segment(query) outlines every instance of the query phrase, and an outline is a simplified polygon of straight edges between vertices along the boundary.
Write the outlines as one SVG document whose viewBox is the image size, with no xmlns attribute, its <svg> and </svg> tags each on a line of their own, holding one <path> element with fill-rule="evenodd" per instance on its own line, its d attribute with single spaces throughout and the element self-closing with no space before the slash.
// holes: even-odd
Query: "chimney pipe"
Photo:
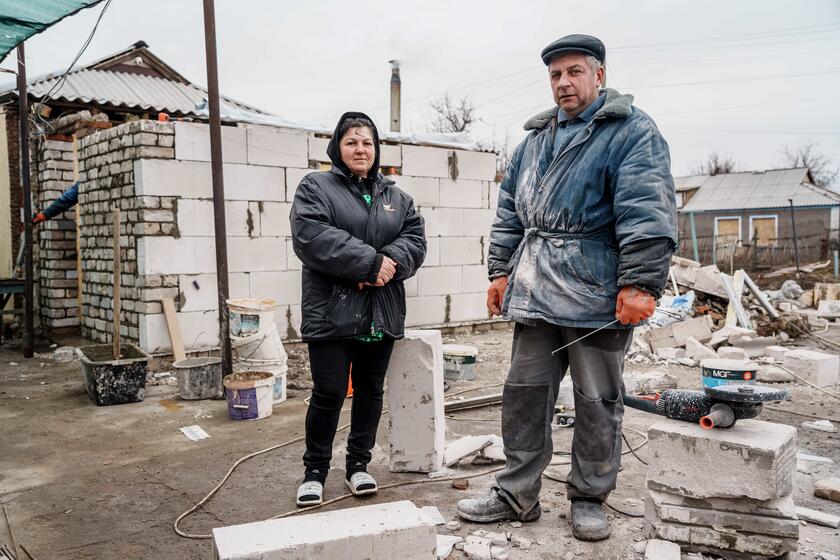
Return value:
<svg viewBox="0 0 840 560">
<path fill-rule="evenodd" d="M 391 82 L 390 80 L 391 88 L 390 123 L 390 132 L 400 132 L 401 126 L 401 82 L 399 69 L 400 67 L 399 61 L 395 60 L 390 60 L 392 71 Z"/>
</svg>

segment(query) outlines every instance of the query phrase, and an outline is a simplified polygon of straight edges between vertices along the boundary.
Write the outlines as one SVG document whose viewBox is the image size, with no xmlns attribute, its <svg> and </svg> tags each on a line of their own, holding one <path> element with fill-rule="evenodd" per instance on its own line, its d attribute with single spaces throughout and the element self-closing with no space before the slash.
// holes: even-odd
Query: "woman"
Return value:
<svg viewBox="0 0 840 560">
<path fill-rule="evenodd" d="M 424 219 L 415 210 L 412 199 L 379 172 L 379 133 L 369 117 L 352 111 L 341 116 L 327 150 L 334 167 L 328 172 L 314 172 L 303 178 L 296 192 L 290 215 L 294 250 L 303 263 L 302 336 L 308 345 L 314 387 L 306 418 L 305 475 L 297 494 L 297 506 L 312 506 L 323 502 L 323 488 L 330 465 L 332 446 L 346 393 L 351 365 L 354 394 L 348 443 L 345 482 L 355 496 L 377 492 L 378 486 L 367 470 L 382 410 L 384 379 L 395 339 L 403 337 L 406 305 L 403 282 L 417 271 L 425 257 Z"/>
</svg>

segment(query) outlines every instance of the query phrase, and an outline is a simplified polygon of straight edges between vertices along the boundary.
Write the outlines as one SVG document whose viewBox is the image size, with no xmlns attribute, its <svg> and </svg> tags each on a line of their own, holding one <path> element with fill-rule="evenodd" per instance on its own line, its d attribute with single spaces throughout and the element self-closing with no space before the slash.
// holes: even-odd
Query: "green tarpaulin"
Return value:
<svg viewBox="0 0 840 560">
<path fill-rule="evenodd" d="M 48 28 L 64 18 L 81 10 L 99 3 L 104 0 L 0 0 L 0 62 L 19 44 L 28 38 Z"/>
</svg>

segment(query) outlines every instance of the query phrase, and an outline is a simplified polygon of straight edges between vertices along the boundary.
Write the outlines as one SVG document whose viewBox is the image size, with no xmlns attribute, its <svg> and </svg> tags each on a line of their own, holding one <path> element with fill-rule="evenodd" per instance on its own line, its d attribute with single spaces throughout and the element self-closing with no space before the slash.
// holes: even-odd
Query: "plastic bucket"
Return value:
<svg viewBox="0 0 840 560">
<path fill-rule="evenodd" d="M 178 379 L 179 395 L 182 399 L 193 400 L 206 399 L 220 397 L 223 393 L 221 359 L 212 357 L 197 357 L 176 361 L 173 365 Z"/>
<path fill-rule="evenodd" d="M 240 372 L 226 376 L 223 381 L 230 418 L 234 420 L 253 420 L 266 418 L 272 414 L 274 375 L 269 372 Z"/>
<path fill-rule="evenodd" d="M 274 316 L 277 305 L 276 301 L 272 299 L 241 298 L 226 300 L 229 313 L 229 328 L 231 336 L 244 337 L 267 331 L 270 325 L 274 323 Z"/>
<path fill-rule="evenodd" d="M 702 382 L 704 387 L 715 387 L 720 385 L 736 383 L 739 384 L 750 384 L 755 383 L 758 369 L 757 363 L 743 360 L 709 358 L 701 361 Z"/>
<path fill-rule="evenodd" d="M 82 347 L 77 349 L 86 390 L 93 402 L 99 406 L 139 402 L 144 400 L 147 367 L 150 356 L 139 348 L 131 344 L 120 345 L 122 359 L 113 360 L 113 346 L 109 344 Z"/>
<path fill-rule="evenodd" d="M 267 330 L 247 337 L 231 337 L 231 342 L 237 353 L 238 359 L 243 360 L 261 360 L 285 363 L 287 356 L 283 346 L 281 338 L 275 323 L 271 323 Z"/>
<path fill-rule="evenodd" d="M 273 397 L 273 404 L 276 405 L 285 401 L 287 397 L 286 382 L 288 368 L 285 362 L 276 362 L 260 360 L 241 360 L 235 364 L 235 371 L 240 372 L 268 372 L 274 374 Z"/>
<path fill-rule="evenodd" d="M 454 380 L 473 380 L 476 376 L 476 361 L 478 352 L 477 348 L 473 346 L 452 344 L 443 344 L 444 370 L 444 375 L 445 379 Z"/>
</svg>

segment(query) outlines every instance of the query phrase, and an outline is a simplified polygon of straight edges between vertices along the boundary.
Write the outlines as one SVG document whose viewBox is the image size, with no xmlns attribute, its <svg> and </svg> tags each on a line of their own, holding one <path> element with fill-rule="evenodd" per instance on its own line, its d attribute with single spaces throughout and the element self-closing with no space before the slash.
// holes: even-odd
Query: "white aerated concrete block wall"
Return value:
<svg viewBox="0 0 840 560">
<path fill-rule="evenodd" d="M 442 468 L 445 445 L 443 354 L 441 332 L 436 330 L 407 330 L 404 339 L 396 342 L 388 369 L 388 392 L 390 432 L 390 471 L 395 472 L 434 472 Z"/>
<path fill-rule="evenodd" d="M 381 145 L 380 162 L 398 186 L 409 194 L 426 222 L 427 259 L 417 275 L 406 282 L 407 304 L 406 326 L 435 325 L 488 320 L 484 296 L 489 283 L 486 270 L 490 228 L 494 219 L 499 188 L 496 182 L 496 154 L 392 142 Z M 299 339 L 301 318 L 301 263 L 292 249 L 289 215 L 297 186 L 304 177 L 329 163 L 326 152 L 330 137 L 320 133 L 252 125 L 223 126 L 223 166 L 231 297 L 273 298 L 279 303 L 275 318 L 284 339 Z M 175 298 L 183 338 L 188 350 L 204 349 L 219 338 L 214 326 L 218 303 L 214 295 L 216 266 L 208 125 L 197 123 L 172 123 L 175 157 L 140 158 L 132 161 L 136 196 L 143 200 L 170 200 L 169 206 L 147 211 L 143 218 L 155 221 L 155 212 L 168 214 L 159 220 L 175 221 L 172 233 L 141 234 L 137 238 L 137 274 L 165 280 L 166 296 Z M 139 311 L 149 315 L 139 325 L 142 348 L 155 353 L 169 351 L 168 333 L 152 333 L 164 320 L 155 292 L 148 291 L 148 305 Z M 138 290 L 147 290 L 141 282 Z"/>
<path fill-rule="evenodd" d="M 437 530 L 410 500 L 359 507 L 213 529 L 214 556 L 216 560 L 370 560 L 436 560 Z"/>
</svg>

